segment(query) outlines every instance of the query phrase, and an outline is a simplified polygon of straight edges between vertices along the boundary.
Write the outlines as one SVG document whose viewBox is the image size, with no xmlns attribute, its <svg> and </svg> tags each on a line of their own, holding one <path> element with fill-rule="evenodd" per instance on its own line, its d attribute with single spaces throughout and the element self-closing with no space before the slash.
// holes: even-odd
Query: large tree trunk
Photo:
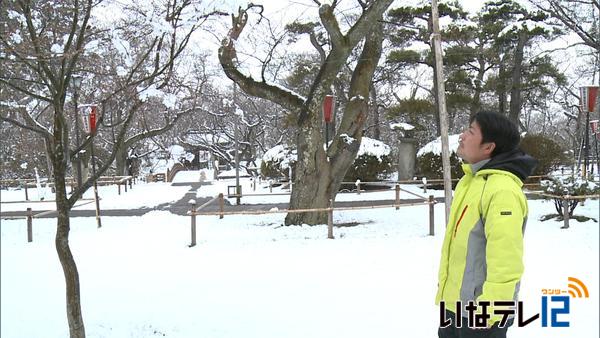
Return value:
<svg viewBox="0 0 600 338">
<path fill-rule="evenodd" d="M 345 175 L 348 169 L 355 159 L 359 149 L 362 136 L 362 127 L 367 119 L 368 106 L 365 99 L 354 99 L 349 102 L 346 111 L 345 116 L 351 115 L 355 117 L 353 121 L 349 121 L 354 132 L 352 138 L 336 136 L 327 154 L 324 149 L 324 143 L 319 130 L 308 125 L 297 132 L 298 160 L 296 164 L 296 175 L 290 201 L 290 210 L 300 210 L 323 208 L 327 207 L 330 199 L 334 200 Z M 316 211 L 312 212 L 289 212 L 285 220 L 285 225 L 294 225 L 307 224 L 311 225 L 327 223 L 327 213 L 323 211 Z M 314 123 L 320 119 L 310 119 Z M 336 154 L 328 158 L 328 154 Z"/>
<path fill-rule="evenodd" d="M 296 165 L 296 178 L 291 195 L 290 204 L 290 210 L 322 208 L 327 207 L 330 199 L 335 201 L 335 196 L 348 169 L 355 159 L 359 149 L 364 125 L 367 119 L 369 109 L 368 100 L 373 73 L 381 55 L 382 33 L 382 27 L 380 23 L 367 37 L 360 59 L 353 73 L 349 91 L 350 99 L 346 106 L 338 132 L 332 142 L 331 147 L 325 152 L 320 130 L 320 114 L 313 113 L 319 105 L 313 104 L 313 109 L 309 114 L 308 121 L 299 128 L 297 136 L 298 154 L 298 161 Z M 285 220 L 285 225 L 314 224 L 327 224 L 327 212 L 289 212 Z"/>
<path fill-rule="evenodd" d="M 331 167 L 324 149 L 324 141 L 321 136 L 320 122 L 318 128 L 312 125 L 308 125 L 298 130 L 296 137 L 296 141 L 298 148 L 298 160 L 295 167 L 295 180 L 291 194 L 290 205 L 289 209 L 309 209 L 322 208 L 327 205 L 329 199 L 333 199 L 335 195 L 330 184 L 332 180 L 331 171 Z M 308 212 L 306 213 L 288 213 L 285 222 L 286 225 L 295 224 L 323 224 L 327 223 L 327 216 L 326 212 Z M 311 124 L 319 119 L 311 118 Z"/>
<path fill-rule="evenodd" d="M 370 111 L 372 112 L 373 116 L 373 138 L 377 140 L 381 140 L 380 119 L 379 112 L 379 108 L 377 100 L 377 92 L 373 85 L 371 87 L 370 91 L 371 97 L 371 107 Z"/>
<path fill-rule="evenodd" d="M 116 148 L 116 158 L 115 156 L 116 170 L 115 175 L 120 176 L 126 176 L 128 175 L 127 160 L 127 147 L 123 145 L 121 146 Z"/>
<path fill-rule="evenodd" d="M 509 119 L 519 126 L 519 121 L 521 109 L 521 94 L 522 88 L 521 83 L 523 67 L 524 48 L 527 41 L 527 33 L 523 32 L 519 32 L 518 42 L 514 54 L 514 64 L 512 72 L 511 100 L 510 102 Z"/>
<path fill-rule="evenodd" d="M 502 57 L 499 66 L 498 84 L 497 88 L 498 102 L 498 109 L 499 113 L 505 115 L 507 110 L 506 105 L 507 107 L 506 88 L 506 68 L 505 61 L 506 57 Z"/>
</svg>

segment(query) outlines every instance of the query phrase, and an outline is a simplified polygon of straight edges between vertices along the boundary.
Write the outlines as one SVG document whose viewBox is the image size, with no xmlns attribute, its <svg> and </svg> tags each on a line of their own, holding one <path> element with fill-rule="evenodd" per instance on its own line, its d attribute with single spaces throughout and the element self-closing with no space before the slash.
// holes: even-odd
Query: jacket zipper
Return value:
<svg viewBox="0 0 600 338">
<path fill-rule="evenodd" d="M 459 219 L 457 223 L 454 231 L 453 238 L 457 237 L 456 236 L 457 231 L 462 220 L 468 208 L 468 205 L 466 205 L 463 210 Z"/>
</svg>

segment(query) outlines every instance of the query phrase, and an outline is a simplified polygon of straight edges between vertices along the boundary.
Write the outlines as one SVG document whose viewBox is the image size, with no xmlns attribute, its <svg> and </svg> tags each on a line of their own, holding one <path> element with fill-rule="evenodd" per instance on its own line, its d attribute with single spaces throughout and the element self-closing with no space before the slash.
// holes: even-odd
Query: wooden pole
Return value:
<svg viewBox="0 0 600 338">
<path fill-rule="evenodd" d="M 28 201 L 29 201 L 28 192 L 28 186 L 27 188 L 28 182 L 26 181 L 24 182 L 25 190 L 25 200 Z"/>
<path fill-rule="evenodd" d="M 118 195 L 121 195 L 121 184 L 119 183 L 117 183 L 118 189 Z"/>
<path fill-rule="evenodd" d="M 219 211 L 220 209 L 219 219 L 223 219 L 224 217 L 224 213 L 223 215 L 224 209 L 224 198 L 223 193 L 220 193 L 219 196 Z"/>
<path fill-rule="evenodd" d="M 445 85 L 443 73 L 443 65 L 441 41 L 441 36 L 439 26 L 439 22 L 438 5 L 437 0 L 432 0 L 432 25 L 433 30 L 432 34 L 435 56 L 435 79 L 437 86 L 438 107 L 440 124 L 442 149 L 442 157 L 445 199 L 445 217 L 447 225 L 449 217 L 452 198 L 451 174 L 450 169 L 450 157 L 448 135 L 449 123 L 446 109 L 445 90 Z"/>
<path fill-rule="evenodd" d="M 92 141 L 90 145 L 91 156 L 92 162 L 92 177 L 94 177 L 93 184 L 94 195 L 95 205 L 96 210 L 95 211 L 96 215 L 97 227 L 101 228 L 100 208 L 99 203 L 98 189 L 97 186 L 96 171 L 95 167 L 96 167 L 94 152 L 94 148 L 93 135 L 89 136 L 92 137 Z"/>
<path fill-rule="evenodd" d="M 236 205 L 240 205 L 241 192 L 239 172 L 240 167 L 239 146 L 239 133 L 238 128 L 242 121 L 240 121 L 241 117 L 237 115 L 236 96 L 237 98 L 236 82 L 233 82 L 233 105 L 232 109 L 233 109 L 234 116 L 237 116 L 236 120 L 234 124 L 235 152 L 235 167 L 236 165 L 235 172 L 236 176 L 235 177 Z"/>
<path fill-rule="evenodd" d="M 191 243 L 188 247 L 192 247 L 196 245 L 196 201 L 192 199 L 189 202 L 191 206 L 190 214 L 191 216 Z"/>
<path fill-rule="evenodd" d="M 333 230 L 333 203 L 332 199 L 329 199 L 329 210 L 327 211 L 328 213 L 328 239 L 334 239 Z"/>
<path fill-rule="evenodd" d="M 396 210 L 399 210 L 400 198 L 400 186 L 401 185 L 397 184 L 395 186 L 395 198 Z"/>
<path fill-rule="evenodd" d="M 569 211 L 569 197 L 567 194 L 563 200 L 563 213 L 564 225 L 560 228 L 564 229 L 568 229 L 569 227 L 569 216 L 570 218 Z"/>
<path fill-rule="evenodd" d="M 435 204 L 434 201 L 434 197 L 435 196 L 431 195 L 429 197 L 429 234 L 430 236 L 434 236 L 434 208 Z"/>
<path fill-rule="evenodd" d="M 28 242 L 32 242 L 33 238 L 32 237 L 32 216 L 33 218 L 32 210 L 29 206 L 27 209 L 27 234 Z"/>
</svg>

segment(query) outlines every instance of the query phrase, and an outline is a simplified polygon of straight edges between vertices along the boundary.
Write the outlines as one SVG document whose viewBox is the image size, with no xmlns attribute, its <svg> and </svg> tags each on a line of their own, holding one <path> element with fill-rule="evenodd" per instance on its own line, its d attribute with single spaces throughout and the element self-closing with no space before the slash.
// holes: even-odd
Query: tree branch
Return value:
<svg viewBox="0 0 600 338">
<path fill-rule="evenodd" d="M 304 99 L 292 92 L 271 84 L 256 81 L 252 77 L 244 75 L 237 67 L 235 63 L 237 53 L 234 42 L 238 39 L 244 28 L 247 23 L 248 17 L 247 10 L 254 6 L 250 5 L 246 11 L 240 8 L 237 16 L 232 14 L 232 27 L 229 31 L 227 38 L 223 39 L 218 52 L 219 60 L 226 75 L 237 84 L 238 84 L 243 91 L 251 95 L 263 98 L 271 101 L 291 110 L 299 109 L 304 104 Z"/>
</svg>

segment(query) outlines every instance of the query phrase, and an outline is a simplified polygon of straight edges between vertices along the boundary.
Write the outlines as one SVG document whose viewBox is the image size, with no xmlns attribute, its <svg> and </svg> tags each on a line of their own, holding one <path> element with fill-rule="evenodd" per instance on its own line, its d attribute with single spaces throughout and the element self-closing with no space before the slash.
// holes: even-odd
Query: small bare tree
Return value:
<svg viewBox="0 0 600 338">
<path fill-rule="evenodd" d="M 57 226 L 55 245 L 65 278 L 66 288 L 67 318 L 71 337 L 86 337 L 81 308 L 79 274 L 69 245 L 70 211 L 74 204 L 99 176 L 105 172 L 114 160 L 120 146 L 124 144 L 125 136 L 143 101 L 142 95 L 150 88 L 155 92 L 168 84 L 174 69 L 174 61 L 179 57 L 186 46 L 192 33 L 197 30 L 202 18 L 212 14 L 206 14 L 199 17 L 192 1 L 169 0 L 154 7 L 149 14 L 136 7 L 117 8 L 145 23 L 140 31 L 129 34 L 120 34 L 111 28 L 102 28 L 92 25 L 91 16 L 97 1 L 88 0 L 50 1 L 18 0 L 0 4 L 3 13 L 8 13 L 7 19 L 1 22 L 4 33 L 0 35 L 1 63 L 0 81 L 4 101 L 0 116 L 1 120 L 40 135 L 44 140 L 52 167 L 56 192 Z M 121 68 L 114 70 L 121 78 L 111 93 L 98 101 L 104 101 L 119 96 L 132 101 L 124 110 L 123 118 L 118 126 L 115 142 L 109 152 L 109 159 L 97 169 L 96 176 L 90 177 L 69 196 L 66 189 L 66 178 L 70 160 L 89 145 L 95 135 L 90 135 L 80 144 L 74 144 L 70 137 L 72 119 L 64 108 L 74 72 L 87 73 L 84 64 L 89 64 L 89 59 L 102 58 L 100 54 L 88 53 L 88 43 L 99 45 L 128 45 L 133 47 L 121 56 L 128 59 Z M 93 81 L 102 76 L 106 79 L 114 75 L 109 68 L 109 74 L 98 73 Z M 41 109 L 31 109 L 39 105 Z"/>
</svg>

